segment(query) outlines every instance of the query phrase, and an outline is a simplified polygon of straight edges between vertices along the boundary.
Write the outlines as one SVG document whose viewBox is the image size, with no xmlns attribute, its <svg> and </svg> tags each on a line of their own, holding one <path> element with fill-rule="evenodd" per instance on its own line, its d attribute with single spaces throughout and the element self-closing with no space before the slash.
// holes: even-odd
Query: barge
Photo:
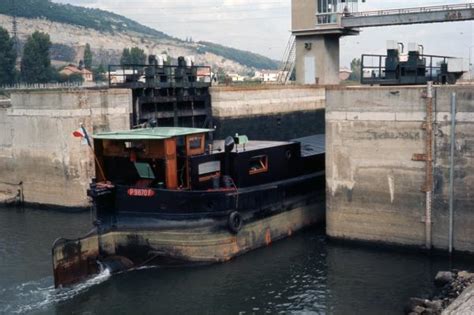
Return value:
<svg viewBox="0 0 474 315">
<path fill-rule="evenodd" d="M 325 167 L 324 134 L 284 142 L 266 141 L 248 141 L 247 137 L 238 135 L 222 140 L 208 141 L 208 135 L 214 130 L 192 128 L 159 127 L 118 132 L 99 133 L 93 136 L 96 173 L 88 191 L 95 209 L 96 217 L 92 231 L 85 236 L 74 240 L 58 239 L 52 246 L 55 287 L 72 285 L 97 274 L 105 267 L 113 273 L 146 266 L 186 266 L 224 262 L 251 250 L 268 245 L 293 233 L 304 227 L 323 222 L 325 213 Z"/>
</svg>

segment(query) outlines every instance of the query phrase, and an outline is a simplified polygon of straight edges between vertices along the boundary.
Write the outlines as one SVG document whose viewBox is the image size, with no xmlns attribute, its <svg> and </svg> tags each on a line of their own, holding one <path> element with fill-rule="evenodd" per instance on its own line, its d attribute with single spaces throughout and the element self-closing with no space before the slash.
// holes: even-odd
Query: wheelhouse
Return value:
<svg viewBox="0 0 474 315">
<path fill-rule="evenodd" d="M 109 181 L 114 184 L 129 186 L 165 188 L 170 190 L 185 189 L 191 188 L 191 182 L 189 178 L 189 159 L 194 156 L 204 155 L 205 151 L 206 134 L 214 130 L 208 129 L 186 128 L 174 128 L 161 127 L 157 128 L 140 129 L 117 132 L 101 133 L 94 136 L 94 146 L 97 158 L 96 165 L 97 181 L 102 182 Z"/>
</svg>

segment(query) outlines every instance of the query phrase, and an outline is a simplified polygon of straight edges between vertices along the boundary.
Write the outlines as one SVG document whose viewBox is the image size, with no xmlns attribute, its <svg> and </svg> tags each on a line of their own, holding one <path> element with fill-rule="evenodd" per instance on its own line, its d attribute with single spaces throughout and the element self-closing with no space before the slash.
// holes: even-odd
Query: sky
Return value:
<svg viewBox="0 0 474 315">
<path fill-rule="evenodd" d="M 52 0 L 56 2 L 98 8 L 120 14 L 170 35 L 184 39 L 191 36 L 194 41 L 204 40 L 258 53 L 277 60 L 281 59 L 290 35 L 291 21 L 291 0 Z M 348 67 L 351 60 L 364 53 L 385 54 L 387 40 L 394 40 L 407 43 L 414 42 L 424 45 L 426 54 L 444 55 L 469 59 L 470 51 L 474 62 L 474 22 L 461 22 L 370 28 L 364 29 L 359 36 L 349 36 L 341 39 L 341 67 Z M 365 4 L 359 4 L 359 11 L 463 3 L 474 3 L 474 0 L 366 0 Z"/>
</svg>

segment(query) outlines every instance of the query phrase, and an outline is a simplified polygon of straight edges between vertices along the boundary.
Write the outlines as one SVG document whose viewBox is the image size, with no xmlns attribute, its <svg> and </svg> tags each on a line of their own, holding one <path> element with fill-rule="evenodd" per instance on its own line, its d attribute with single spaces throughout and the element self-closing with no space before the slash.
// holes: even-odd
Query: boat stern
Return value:
<svg viewBox="0 0 474 315">
<path fill-rule="evenodd" d="M 98 262 L 99 254 L 99 242 L 97 234 L 93 234 L 76 240 L 59 239 L 55 241 L 52 248 L 52 252 L 54 275 L 54 283 L 56 288 L 73 285 L 93 276 L 100 272 L 100 267 Z"/>
</svg>

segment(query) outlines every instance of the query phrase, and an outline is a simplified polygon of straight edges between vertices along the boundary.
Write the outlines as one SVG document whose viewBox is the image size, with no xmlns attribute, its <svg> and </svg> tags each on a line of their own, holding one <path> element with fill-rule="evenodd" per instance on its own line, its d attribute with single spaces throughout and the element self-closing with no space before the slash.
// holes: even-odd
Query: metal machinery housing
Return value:
<svg viewBox="0 0 474 315">
<path fill-rule="evenodd" d="M 166 56 L 159 56 L 149 55 L 148 64 L 114 65 L 109 66 L 109 87 L 114 88 L 129 88 L 133 90 L 133 107 L 132 128 L 139 126 L 196 127 L 204 128 L 212 127 L 211 97 L 209 91 L 211 84 L 211 68 L 207 66 L 195 66 L 193 57 L 179 57 L 176 65 L 169 65 L 166 61 Z"/>
<path fill-rule="evenodd" d="M 454 84 L 463 75 L 463 60 L 459 58 L 453 58 L 444 56 L 426 55 L 423 53 L 424 47 L 411 42 L 408 46 L 408 54 L 403 54 L 404 48 L 404 44 L 393 41 L 388 41 L 387 50 L 387 55 L 381 55 L 363 54 L 361 60 L 361 84 L 399 85 L 425 85 L 428 81 L 432 81 L 436 84 Z"/>
</svg>

